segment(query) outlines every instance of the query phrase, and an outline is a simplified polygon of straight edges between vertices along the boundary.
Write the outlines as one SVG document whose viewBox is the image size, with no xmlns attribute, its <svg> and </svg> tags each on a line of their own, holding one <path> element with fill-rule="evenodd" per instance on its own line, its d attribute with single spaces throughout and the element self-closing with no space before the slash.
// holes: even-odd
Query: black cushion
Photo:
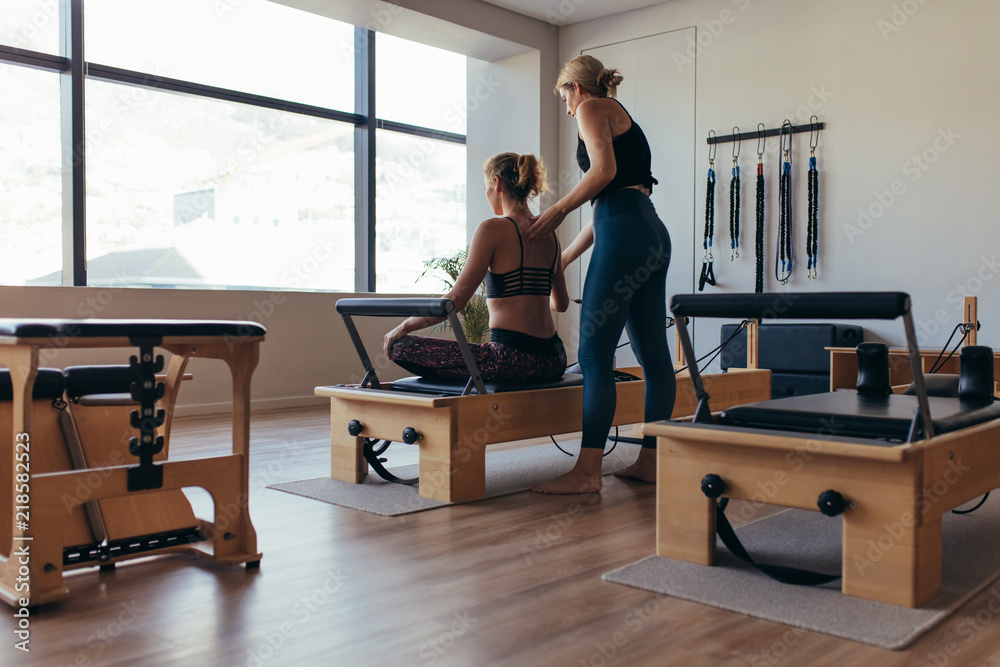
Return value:
<svg viewBox="0 0 1000 667">
<path fill-rule="evenodd" d="M 0 336 L 14 336 L 20 338 L 128 337 L 165 337 L 174 336 L 191 337 L 204 336 L 213 337 L 217 336 L 240 337 L 263 336 L 267 331 L 262 325 L 248 321 L 122 319 L 89 319 L 75 320 L 53 319 L 24 319 L 0 318 Z"/>
<path fill-rule="evenodd" d="M 858 375 L 856 385 L 857 391 L 862 394 L 879 395 L 886 395 L 891 393 L 889 366 L 889 354 L 888 347 L 885 343 L 877 342 L 860 343 L 856 349 L 858 369 Z"/>
<path fill-rule="evenodd" d="M 53 399 L 62 397 L 65 385 L 64 377 L 61 370 L 52 368 L 39 368 L 36 376 L 32 393 L 33 399 Z M 13 401 L 13 389 L 9 369 L 1 369 L 0 374 L 0 400 Z"/>
<path fill-rule="evenodd" d="M 758 351 L 759 366 L 775 372 L 806 373 L 821 373 L 830 375 L 830 353 L 826 347 L 854 347 L 863 339 L 864 329 L 858 325 L 823 323 L 777 323 L 759 325 Z M 720 365 L 723 371 L 733 367 L 746 368 L 747 335 L 745 330 L 740 330 L 720 354 Z M 724 343 L 732 337 L 738 325 L 734 324 L 723 324 L 720 328 L 720 343 Z"/>
<path fill-rule="evenodd" d="M 396 390 L 442 395 L 462 395 L 468 380 L 443 380 L 420 377 L 408 377 L 392 382 L 392 388 Z M 583 385 L 583 375 L 566 373 L 558 380 L 546 382 L 516 381 L 502 382 L 484 382 L 486 389 L 488 393 L 496 393 L 567 387 Z M 478 393 L 473 385 L 470 394 Z"/>
<path fill-rule="evenodd" d="M 962 348 L 960 355 L 960 366 L 959 397 L 965 400 L 983 401 L 992 399 L 994 394 L 994 356 L 992 348 L 987 346 L 971 345 Z"/>
<path fill-rule="evenodd" d="M 132 382 L 136 380 L 135 374 L 129 365 L 102 365 L 100 366 L 72 366 L 64 369 L 63 373 L 66 380 L 66 393 L 69 399 L 74 401 L 83 396 L 111 394 L 130 394 Z"/>
<path fill-rule="evenodd" d="M 851 392 L 831 392 L 824 394 L 806 395 L 753 403 L 731 408 L 721 414 L 719 423 L 734 426 L 793 431 L 822 438 L 841 436 L 905 441 L 910 424 L 918 405 L 916 396 L 902 395 L 868 395 Z M 1000 417 L 1000 403 L 963 401 L 957 398 L 931 397 L 927 400 L 936 433 L 953 431 Z"/>
</svg>

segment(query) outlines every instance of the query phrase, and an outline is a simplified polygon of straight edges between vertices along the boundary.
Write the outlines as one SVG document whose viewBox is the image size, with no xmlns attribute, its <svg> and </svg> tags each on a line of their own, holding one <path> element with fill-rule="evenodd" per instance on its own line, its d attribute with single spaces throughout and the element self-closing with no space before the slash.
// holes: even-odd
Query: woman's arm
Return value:
<svg viewBox="0 0 1000 667">
<path fill-rule="evenodd" d="M 561 259 L 561 265 L 563 270 L 582 255 L 585 251 L 593 245 L 594 237 L 593 222 L 586 225 L 580 232 L 574 241 L 562 252 Z"/>
<path fill-rule="evenodd" d="M 568 214 L 593 198 L 611 182 L 617 172 L 612 143 L 611 119 L 609 109 L 601 99 L 584 100 L 577 108 L 576 114 L 580 135 L 586 145 L 591 166 L 573 190 L 540 215 L 525 235 L 526 241 L 533 241 L 556 229 Z"/>
<path fill-rule="evenodd" d="M 564 271 L 563 262 L 560 260 L 556 265 L 550 297 L 550 309 L 557 312 L 565 312 L 568 308 L 569 302 L 569 298 Z M 556 239 L 557 247 L 557 253 L 559 249 L 558 239 Z"/>
<path fill-rule="evenodd" d="M 486 221 L 477 227 L 472 240 L 466 262 L 453 287 L 443 298 L 451 300 L 458 311 L 464 309 L 481 284 L 488 268 L 496 245 L 495 226 Z M 410 333 L 442 322 L 446 318 L 426 317 L 413 317 L 408 318 L 384 336 L 383 352 L 388 360 L 390 350 L 395 341 Z"/>
</svg>

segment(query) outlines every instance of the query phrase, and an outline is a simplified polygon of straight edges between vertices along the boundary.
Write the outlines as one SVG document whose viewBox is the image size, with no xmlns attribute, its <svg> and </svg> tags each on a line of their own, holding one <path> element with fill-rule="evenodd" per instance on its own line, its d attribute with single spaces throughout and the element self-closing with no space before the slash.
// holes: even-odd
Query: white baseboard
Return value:
<svg viewBox="0 0 1000 667">
<path fill-rule="evenodd" d="M 329 398 L 311 395 L 304 396 L 251 400 L 251 412 L 293 408 L 300 407 L 318 407 L 328 404 Z M 179 417 L 196 416 L 232 413 L 232 401 L 225 402 L 182 405 L 175 406 L 174 416 Z"/>
</svg>

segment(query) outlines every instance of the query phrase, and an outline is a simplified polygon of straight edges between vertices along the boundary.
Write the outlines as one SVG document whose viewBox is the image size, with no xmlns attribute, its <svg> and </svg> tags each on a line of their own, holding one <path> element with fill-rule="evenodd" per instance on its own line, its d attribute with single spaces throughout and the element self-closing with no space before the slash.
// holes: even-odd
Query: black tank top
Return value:
<svg viewBox="0 0 1000 667">
<path fill-rule="evenodd" d="M 651 152 L 647 139 L 638 124 L 628 115 L 632 125 L 625 132 L 611 139 L 616 166 L 616 173 L 611 182 L 591 200 L 591 203 L 612 191 L 633 185 L 642 185 L 647 188 L 659 182 L 651 175 Z M 586 173 L 591 165 L 585 142 L 578 134 L 577 161 L 579 166 Z"/>
<path fill-rule="evenodd" d="M 549 269 L 524 266 L 524 254 L 523 241 L 517 223 L 512 219 L 507 217 L 513 224 L 517 233 L 520 246 L 521 256 L 519 267 L 511 271 L 499 274 L 488 270 L 484 279 L 487 298 L 504 298 L 522 295 L 535 295 L 548 296 L 551 291 L 556 263 L 560 255 L 557 240 L 555 257 L 552 265 Z"/>
</svg>

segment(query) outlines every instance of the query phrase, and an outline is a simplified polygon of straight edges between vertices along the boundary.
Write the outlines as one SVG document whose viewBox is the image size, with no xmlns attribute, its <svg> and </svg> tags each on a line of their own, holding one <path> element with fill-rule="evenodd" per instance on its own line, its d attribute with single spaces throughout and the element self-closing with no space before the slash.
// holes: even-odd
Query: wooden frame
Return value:
<svg viewBox="0 0 1000 667">
<path fill-rule="evenodd" d="M 582 423 L 582 386 L 480 395 L 439 397 L 396 391 L 382 391 L 350 386 L 316 387 L 315 394 L 331 398 L 331 478 L 361 484 L 369 468 L 360 451 L 365 437 L 399 442 L 404 429 L 410 426 L 421 434 L 419 466 L 421 496 L 447 502 L 458 502 L 479 499 L 485 496 L 485 448 L 492 444 L 580 431 Z M 707 375 L 705 379 L 719 408 L 770 398 L 770 370 L 733 369 L 730 373 Z M 643 423 L 644 381 L 617 382 L 617 405 L 613 425 Z M 692 415 L 695 405 L 694 394 L 686 384 L 679 382 L 674 415 Z M 348 422 L 358 420 L 364 428 L 358 436 L 348 434 Z"/>
<path fill-rule="evenodd" d="M 1000 419 L 941 435 L 934 435 L 922 370 L 927 356 L 916 345 L 908 294 L 898 293 L 816 293 L 768 295 L 724 295 L 714 301 L 705 297 L 675 297 L 674 315 L 693 313 L 710 317 L 747 316 L 761 312 L 788 318 L 903 319 L 908 346 L 897 357 L 906 356 L 916 391 L 926 438 L 894 446 L 878 440 L 838 437 L 834 421 L 826 432 L 803 433 L 716 425 L 708 415 L 691 423 L 662 422 L 643 425 L 643 434 L 657 436 L 657 554 L 704 565 L 714 565 L 716 550 L 716 501 L 701 493 L 701 480 L 708 474 L 719 475 L 725 483 L 724 497 L 818 511 L 819 494 L 831 489 L 841 493 L 850 505 L 843 515 L 842 589 L 845 594 L 915 608 L 933 599 L 941 589 L 942 517 L 945 512 L 1000 486 L 1000 460 L 993 451 L 1000 432 Z M 848 351 L 832 350 L 834 387 L 843 385 Z M 852 388 L 857 382 L 856 350 L 849 350 L 854 357 Z M 691 346 L 685 329 L 680 332 L 685 347 Z M 697 391 L 699 378 L 696 373 L 691 380 Z"/>
<path fill-rule="evenodd" d="M 582 428 L 582 386 L 458 396 L 438 396 L 372 388 L 361 385 L 316 387 L 315 394 L 331 398 L 331 478 L 361 484 L 369 470 L 361 451 L 365 438 L 399 442 L 404 428 L 413 428 L 420 434 L 419 495 L 445 502 L 462 502 L 485 497 L 485 448 L 490 444 L 576 432 Z M 770 370 L 749 368 L 704 377 L 718 409 L 770 398 Z M 433 312 L 454 317 L 452 302 L 442 306 L 439 300 L 363 300 L 338 301 L 338 311 L 342 313 L 365 369 L 367 378 L 373 368 L 350 320 L 351 314 L 400 316 L 408 314 L 407 308 L 441 308 Z M 613 425 L 638 424 L 644 422 L 644 381 L 617 382 L 617 402 Z M 688 384 L 679 381 L 673 416 L 693 415 L 697 401 Z M 347 425 L 354 419 L 363 427 L 357 436 L 349 434 Z M 478 371 L 472 362 L 471 378 L 478 381 Z M 640 368 L 620 369 L 641 376 Z M 453 327 L 460 327 L 455 315 Z"/>
<path fill-rule="evenodd" d="M 75 546 L 62 532 L 68 515 L 76 512 L 87 501 L 166 492 L 200 486 L 210 493 L 215 505 L 214 520 L 197 520 L 201 533 L 208 541 L 177 545 L 110 559 L 109 564 L 126 558 L 171 553 L 190 553 L 224 564 L 258 564 L 262 554 L 257 551 L 256 534 L 248 514 L 248 471 L 251 376 L 257 364 L 263 335 L 165 336 L 157 346 L 173 354 L 166 377 L 166 391 L 160 402 L 167 416 L 159 431 L 168 443 L 172 412 L 187 361 L 194 356 L 223 360 L 228 366 L 233 380 L 233 447 L 231 455 L 161 463 L 164 483 L 157 490 L 128 491 L 128 465 L 31 474 L 28 502 L 17 502 L 28 515 L 30 520 L 10 526 L 0 538 L 9 547 L 0 558 L 0 599 L 14 606 L 33 606 L 65 598 L 69 593 L 62 580 L 64 568 L 64 547 Z M 17 469 L 19 448 L 14 444 L 27 441 L 32 445 L 53 434 L 33 429 L 33 408 L 36 401 L 30 400 L 41 348 L 93 348 L 134 347 L 125 333 L 121 336 L 94 336 L 80 335 L 55 338 L 29 338 L 0 334 L 0 366 L 9 367 L 13 386 L 12 436 L 2 454 L 6 461 L 1 469 L 8 476 L 0 505 L 14 509 L 16 496 L 13 471 Z M 122 330 L 127 333 L 130 322 L 123 323 Z M 258 326 L 251 323 L 231 323 L 235 325 Z M 80 487 L 90 491 L 86 495 L 79 492 Z"/>
<path fill-rule="evenodd" d="M 658 436 L 656 554 L 705 565 L 715 564 L 715 502 L 701 493 L 700 480 L 707 474 L 718 474 L 725 482 L 726 497 L 817 511 L 818 494 L 830 489 L 840 492 L 852 505 L 843 515 L 842 590 L 846 594 L 908 607 L 919 607 L 941 592 L 942 516 L 949 510 L 1000 486 L 1000 463 L 994 448 L 1000 433 L 1000 420 L 917 442 L 891 447 L 837 439 L 827 434 L 803 435 L 753 429 L 720 429 L 690 424 L 645 424 L 643 434 Z"/>
</svg>

